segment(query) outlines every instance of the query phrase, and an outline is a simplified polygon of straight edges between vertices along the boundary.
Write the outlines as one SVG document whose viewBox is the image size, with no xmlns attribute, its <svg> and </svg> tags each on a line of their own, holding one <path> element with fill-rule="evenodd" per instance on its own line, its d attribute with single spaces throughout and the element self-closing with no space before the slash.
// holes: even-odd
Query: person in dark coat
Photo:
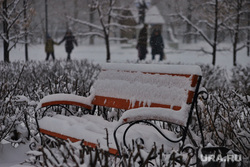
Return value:
<svg viewBox="0 0 250 167">
<path fill-rule="evenodd" d="M 150 41 L 150 45 L 152 49 L 152 53 L 151 51 L 152 56 L 152 60 L 156 59 L 155 58 L 155 55 L 159 54 L 160 56 L 159 61 L 162 61 L 164 57 L 164 53 L 163 48 L 164 50 L 164 45 L 163 38 L 162 38 L 160 30 L 154 30 L 152 34 L 151 33 Z"/>
<path fill-rule="evenodd" d="M 138 51 L 138 54 L 139 60 L 144 60 L 146 57 L 147 52 L 148 54 L 147 47 L 147 43 L 148 35 L 147 31 L 147 27 L 146 23 L 142 29 L 141 29 L 139 33 L 137 45 L 136 47 Z"/>
<path fill-rule="evenodd" d="M 65 48 L 68 55 L 67 56 L 67 61 L 71 60 L 71 53 L 74 48 L 74 43 L 77 47 L 78 46 L 77 42 L 74 35 L 73 35 L 71 30 L 67 30 L 67 31 L 64 37 L 59 43 L 60 44 L 65 41 Z"/>
<path fill-rule="evenodd" d="M 48 61 L 51 54 L 53 61 L 55 60 L 54 48 L 54 44 L 58 45 L 58 43 L 53 40 L 50 35 L 47 35 L 45 45 L 46 59 L 46 61 Z"/>
</svg>

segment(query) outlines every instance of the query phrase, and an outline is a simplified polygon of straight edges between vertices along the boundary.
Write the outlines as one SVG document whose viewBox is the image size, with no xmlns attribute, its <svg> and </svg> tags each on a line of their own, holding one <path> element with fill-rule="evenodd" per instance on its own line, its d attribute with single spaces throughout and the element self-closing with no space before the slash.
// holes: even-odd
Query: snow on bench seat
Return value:
<svg viewBox="0 0 250 167">
<path fill-rule="evenodd" d="M 118 123 L 117 121 L 111 122 L 106 121 L 102 117 L 90 115 L 84 115 L 83 117 L 69 116 L 60 115 L 56 115 L 52 117 L 44 116 L 39 122 L 40 132 L 41 132 L 54 137 L 58 137 L 65 140 L 69 139 L 73 142 L 81 141 L 83 138 L 85 142 L 84 144 L 88 146 L 95 147 L 99 144 L 101 149 L 107 150 L 114 155 L 118 153 L 115 144 L 113 137 L 113 132 Z M 167 141 L 159 134 L 152 128 L 145 125 L 139 125 L 128 134 L 128 141 L 132 139 L 136 139 L 137 136 L 140 137 L 144 136 L 146 148 L 151 149 L 151 148 L 155 141 L 157 141 L 157 146 L 161 147 L 161 144 L 164 144 L 164 148 L 168 150 L 172 150 L 175 146 L 175 148 L 179 145 L 171 143 Z M 172 137 L 172 138 L 176 138 L 176 135 L 172 132 L 165 130 L 164 131 L 165 134 Z M 109 147 L 108 149 L 107 145 L 107 140 L 106 128 L 108 129 Z M 122 129 L 118 135 L 119 138 L 122 138 Z M 151 135 L 144 135 L 149 134 Z"/>
<path fill-rule="evenodd" d="M 202 75 L 202 73 L 200 67 L 196 65 L 174 65 L 156 64 L 137 64 L 119 63 L 103 63 L 105 64 L 101 64 L 102 69 L 109 70 L 126 71 L 130 71 L 145 72 L 150 73 L 175 74 L 185 75 L 189 74 L 194 75 Z"/>
<path fill-rule="evenodd" d="M 202 73 L 199 66 L 166 65 L 130 64 L 113 64 L 111 63 L 102 65 L 103 69 L 99 75 L 93 86 L 95 90 L 95 96 L 93 100 L 92 104 L 117 108 L 125 109 L 129 109 L 141 107 L 156 107 L 169 108 L 175 110 L 180 110 L 186 103 L 191 104 L 193 96 L 196 87 L 198 75 Z"/>
</svg>

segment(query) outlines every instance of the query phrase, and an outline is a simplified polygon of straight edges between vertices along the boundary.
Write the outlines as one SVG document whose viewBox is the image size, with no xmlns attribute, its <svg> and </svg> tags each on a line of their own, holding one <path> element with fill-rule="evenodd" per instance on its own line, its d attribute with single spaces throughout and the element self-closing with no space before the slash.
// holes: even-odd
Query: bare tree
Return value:
<svg viewBox="0 0 250 167">
<path fill-rule="evenodd" d="M 186 24 L 186 31 L 185 35 L 183 39 L 183 42 L 190 43 L 191 43 L 191 34 L 192 26 L 190 24 Z M 188 20 L 192 20 L 192 16 L 193 6 L 189 0 L 188 2 L 188 6 L 187 10 L 188 12 L 187 16 Z"/>
<path fill-rule="evenodd" d="M 180 12 L 178 14 L 179 17 L 193 28 L 195 32 L 192 33 L 201 36 L 211 47 L 212 51 L 208 51 L 202 48 L 201 50 L 205 53 L 211 54 L 212 56 L 212 64 L 215 65 L 216 63 L 216 56 L 218 49 L 218 45 L 223 39 L 219 40 L 220 34 L 223 34 L 223 26 L 222 26 L 227 18 L 223 16 L 225 16 L 223 12 L 224 10 L 224 2 L 219 0 L 215 0 L 209 1 L 206 0 L 201 2 L 199 11 L 201 9 L 198 21 L 194 22 Z M 205 28 L 207 28 L 207 31 L 205 31 Z"/>
<path fill-rule="evenodd" d="M 3 49 L 4 61 L 6 62 L 10 62 L 9 56 L 11 56 L 9 54 L 12 48 L 19 42 L 23 42 L 24 41 L 20 41 L 27 33 L 28 32 L 24 30 L 29 26 L 31 14 L 30 12 L 29 15 L 26 15 L 25 20 L 22 16 L 22 15 L 26 10 L 26 6 L 28 2 L 28 1 L 31 2 L 31 0 L 26 0 L 25 8 L 21 3 L 21 0 L 1 0 L 0 3 L 1 3 L 0 14 L 0 18 L 2 22 L 3 26 L 3 30 L 0 34 L 0 35 L 3 40 L 3 44 L 4 48 Z"/>
<path fill-rule="evenodd" d="M 128 8 L 118 7 L 116 3 L 118 1 L 116 0 L 92 0 L 91 4 L 89 4 L 89 6 L 94 13 L 94 11 L 98 14 L 99 18 L 99 25 L 95 24 L 81 20 L 70 17 L 67 17 L 71 20 L 80 24 L 90 27 L 92 31 L 82 34 L 84 36 L 92 36 L 94 35 L 103 38 L 105 42 L 106 50 L 106 62 L 110 62 L 111 58 L 110 45 L 110 41 L 112 40 L 117 41 L 126 40 L 128 39 L 120 38 L 116 38 L 112 37 L 111 39 L 111 34 L 115 34 L 115 30 L 118 29 L 126 29 L 130 26 L 119 24 L 119 20 L 125 19 L 132 16 L 126 16 L 122 15 L 122 11 L 129 10 Z"/>
<path fill-rule="evenodd" d="M 227 0 L 228 7 L 228 11 L 231 11 L 231 16 L 228 24 L 226 25 L 232 35 L 233 53 L 233 65 L 236 66 L 237 64 L 237 52 L 246 46 L 247 46 L 247 42 L 245 43 L 240 46 L 238 46 L 240 36 L 240 33 L 243 33 L 245 25 L 242 23 L 244 14 L 247 14 L 248 12 L 247 8 L 244 7 L 247 6 L 247 1 L 245 0 L 239 0 L 231 1 Z M 246 40 L 247 41 L 247 37 Z"/>
<path fill-rule="evenodd" d="M 233 27 L 233 65 L 236 66 L 236 59 L 237 51 L 242 47 L 238 48 L 237 48 L 239 37 L 240 21 L 241 16 L 242 16 L 243 2 L 245 0 L 237 0 L 232 2 L 232 5 L 235 10 L 236 15 L 235 20 L 235 25 Z"/>
</svg>

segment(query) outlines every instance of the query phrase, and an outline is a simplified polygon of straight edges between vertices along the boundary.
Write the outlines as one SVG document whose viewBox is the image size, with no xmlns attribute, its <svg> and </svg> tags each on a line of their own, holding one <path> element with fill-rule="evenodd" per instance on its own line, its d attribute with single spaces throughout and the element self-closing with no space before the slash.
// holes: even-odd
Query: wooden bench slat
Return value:
<svg viewBox="0 0 250 167">
<path fill-rule="evenodd" d="M 70 136 L 68 136 L 54 132 L 50 131 L 40 128 L 40 132 L 44 134 L 48 135 L 52 137 L 56 137 L 64 140 L 70 140 L 72 142 L 77 142 L 83 140 L 81 139 L 74 138 Z M 93 148 L 97 147 L 97 144 L 91 142 L 85 141 L 82 143 L 86 146 L 92 147 Z M 113 154 L 114 155 L 118 155 L 118 150 L 113 148 L 109 148 L 109 153 Z"/>
<path fill-rule="evenodd" d="M 67 100 L 69 101 L 63 100 L 65 101 L 55 100 L 57 101 L 53 101 L 42 103 L 41 106 L 44 107 L 55 105 L 73 105 L 83 107 L 87 109 L 91 110 L 92 106 L 82 103 L 74 101 Z"/>
<path fill-rule="evenodd" d="M 110 97 L 99 96 L 95 96 L 92 103 L 93 105 L 104 106 L 115 108 L 124 109 L 126 110 L 135 108 L 144 107 L 153 107 L 170 108 L 168 109 L 172 108 L 174 110 L 180 110 L 181 108 L 181 106 L 173 106 L 165 104 L 151 103 L 149 104 L 138 101 L 132 102 L 131 101 L 127 99 L 123 99 Z"/>
<path fill-rule="evenodd" d="M 191 87 L 196 87 L 198 81 L 198 77 L 200 76 L 196 75 L 193 75 L 192 78 Z"/>
</svg>

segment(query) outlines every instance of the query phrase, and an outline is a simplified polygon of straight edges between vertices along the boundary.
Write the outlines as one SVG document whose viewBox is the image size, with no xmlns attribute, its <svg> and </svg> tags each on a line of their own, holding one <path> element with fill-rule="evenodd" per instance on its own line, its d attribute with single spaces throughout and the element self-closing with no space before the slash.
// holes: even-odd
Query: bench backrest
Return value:
<svg viewBox="0 0 250 167">
<path fill-rule="evenodd" d="M 95 96 L 92 102 L 95 105 L 104 106 L 128 110 L 129 109 L 143 107 L 159 107 L 172 109 L 177 111 L 184 108 L 188 112 L 193 99 L 195 90 L 197 86 L 198 77 L 201 76 L 201 70 L 199 66 L 180 65 L 138 64 L 115 64 L 109 63 L 101 65 L 103 68 L 93 86 L 95 91 Z"/>
</svg>

